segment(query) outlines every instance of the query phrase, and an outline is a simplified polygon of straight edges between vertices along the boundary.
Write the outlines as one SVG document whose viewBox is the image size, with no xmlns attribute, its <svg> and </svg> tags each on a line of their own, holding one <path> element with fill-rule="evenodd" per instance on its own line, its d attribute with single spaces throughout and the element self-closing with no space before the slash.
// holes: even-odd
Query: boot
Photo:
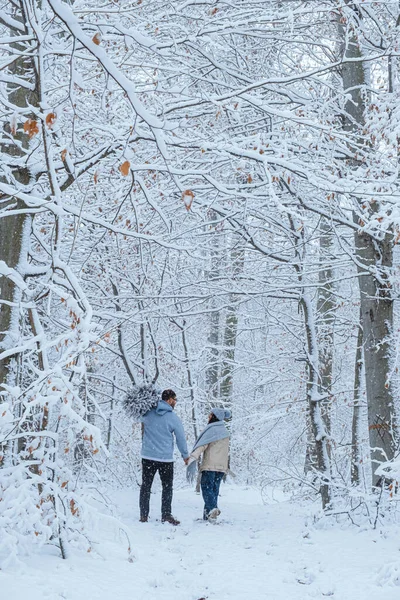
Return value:
<svg viewBox="0 0 400 600">
<path fill-rule="evenodd" d="M 167 515 L 162 517 L 162 523 L 166 523 L 164 522 L 170 523 L 170 524 L 175 526 L 180 525 L 180 522 L 171 515 Z"/>
<path fill-rule="evenodd" d="M 208 518 L 207 516 L 208 521 L 212 522 L 216 522 L 217 517 L 219 516 L 221 512 L 219 508 L 213 508 L 208 514 Z"/>
</svg>

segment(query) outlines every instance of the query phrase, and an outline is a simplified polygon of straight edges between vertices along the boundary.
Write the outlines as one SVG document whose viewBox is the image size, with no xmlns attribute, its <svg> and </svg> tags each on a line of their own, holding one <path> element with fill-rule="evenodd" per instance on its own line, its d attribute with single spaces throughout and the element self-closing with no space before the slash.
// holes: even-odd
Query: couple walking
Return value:
<svg viewBox="0 0 400 600">
<path fill-rule="evenodd" d="M 195 476 L 197 460 L 203 455 L 201 467 L 201 487 L 204 503 L 203 519 L 215 520 L 220 513 L 218 506 L 218 499 L 219 489 L 223 476 L 228 470 L 229 444 L 229 434 L 223 422 L 231 416 L 231 412 L 220 408 L 213 408 L 209 415 L 208 424 L 197 440 L 190 455 L 188 451 L 183 426 L 179 418 L 174 412 L 177 399 L 174 390 L 164 390 L 157 406 L 146 413 L 142 418 L 142 483 L 140 491 L 140 522 L 148 522 L 151 489 L 155 474 L 159 473 L 162 485 L 161 521 L 176 525 L 180 523 L 172 514 L 173 478 L 174 461 L 173 463 L 174 435 L 179 450 L 186 466 L 188 479 L 193 480 Z"/>
</svg>

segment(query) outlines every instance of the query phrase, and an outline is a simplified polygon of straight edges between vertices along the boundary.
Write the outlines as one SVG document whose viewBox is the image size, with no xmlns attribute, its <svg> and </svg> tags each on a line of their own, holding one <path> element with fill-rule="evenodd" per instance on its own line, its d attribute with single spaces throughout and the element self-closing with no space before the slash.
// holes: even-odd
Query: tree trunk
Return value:
<svg viewBox="0 0 400 600">
<path fill-rule="evenodd" d="M 387 379 L 390 368 L 390 346 L 389 337 L 392 331 L 393 319 L 393 301 L 388 277 L 393 265 L 393 237 L 389 232 L 381 239 L 375 238 L 361 230 L 363 224 L 359 219 L 358 215 L 354 213 L 354 221 L 360 225 L 360 229 L 354 234 L 360 293 L 361 323 L 364 339 L 364 353 L 369 436 L 372 468 L 372 482 L 374 486 L 380 483 L 380 477 L 375 475 L 376 467 L 381 463 L 394 457 L 394 442 L 393 433 L 395 421 L 394 399 L 390 384 Z M 344 62 L 341 69 L 343 86 L 347 99 L 345 106 L 344 130 L 353 134 L 356 145 L 348 144 L 354 155 L 353 164 L 357 169 L 357 144 L 366 146 L 360 135 L 365 123 L 365 112 L 367 100 L 367 82 L 365 68 L 360 47 L 354 29 L 345 30 L 344 24 L 339 23 L 338 27 L 342 45 L 341 49 Z M 354 16 L 356 21 L 361 20 L 361 15 L 354 6 Z M 370 217 L 377 209 L 376 203 L 370 205 Z"/>
<path fill-rule="evenodd" d="M 126 371 L 132 385 L 136 385 L 136 381 L 133 366 L 129 358 L 126 347 L 122 323 L 119 323 L 117 328 L 118 336 L 118 346 L 120 351 L 120 355 Z M 117 285 L 112 281 L 111 283 L 115 300 L 114 300 L 116 311 L 122 313 L 122 310 L 119 299 L 119 291 Z"/>
<path fill-rule="evenodd" d="M 333 240 L 331 226 L 325 218 L 321 218 L 319 242 L 320 246 L 320 260 L 317 311 L 318 355 L 318 392 L 320 399 L 321 413 L 327 438 L 326 450 L 330 459 L 331 453 L 331 446 L 329 442 L 331 430 L 331 409 L 334 339 L 334 321 L 335 301 L 333 293 L 333 270 L 329 263 L 333 252 L 332 248 Z M 319 470 L 318 453 L 316 447 L 315 434 L 312 422 L 310 407 L 307 416 L 307 441 L 305 463 L 305 473 L 315 472 Z"/>
<path fill-rule="evenodd" d="M 0 265 L 3 261 L 8 269 L 14 269 L 23 276 L 23 267 L 26 260 L 30 227 L 30 219 L 25 213 L 7 216 L 0 218 Z M 30 82 L 35 81 L 35 87 L 33 91 L 23 86 L 12 83 L 7 84 L 8 97 L 9 103 L 20 109 L 26 109 L 18 114 L 25 117 L 33 117 L 30 111 L 31 106 L 38 107 L 38 99 L 36 75 L 32 58 L 26 55 L 26 49 L 24 45 L 17 42 L 10 45 L 22 54 L 8 66 L 8 74 Z M 21 301 L 21 291 L 13 280 L 9 277 L 0 274 L 0 353 L 13 346 L 18 337 L 19 325 L 19 305 Z M 29 184 L 30 175 L 22 160 L 28 147 L 29 141 L 28 135 L 23 131 L 21 121 L 12 127 L 8 124 L 5 129 L 1 151 L 9 160 L 12 176 L 23 185 Z M 13 355 L 0 360 L 0 389 L 8 380 Z M 13 19 L 23 25 L 26 21 L 22 3 L 16 2 Z M 20 210 L 24 207 L 22 203 L 13 198 L 2 203 L 3 212 L 12 207 Z M 9 36 L 16 38 L 21 35 L 28 35 L 28 31 L 22 32 L 10 26 Z M 14 156 L 16 160 L 14 166 L 12 162 Z"/>
<path fill-rule="evenodd" d="M 228 407 L 232 404 L 233 386 L 233 373 L 235 353 L 238 322 L 237 308 L 235 305 L 235 297 L 231 294 L 230 304 L 226 310 L 223 337 L 224 342 L 223 347 L 223 358 L 221 370 L 220 399 L 224 406 Z M 229 266 L 232 271 L 232 276 L 234 282 L 243 270 L 244 264 L 244 249 L 241 247 L 234 247 L 230 254 L 230 264 Z"/>
<path fill-rule="evenodd" d="M 333 291 L 333 270 L 331 265 L 331 261 L 333 254 L 333 233 L 330 224 L 325 218 L 321 218 L 319 244 L 320 242 L 320 262 L 318 296 L 317 307 L 318 329 L 319 367 L 319 393 L 321 397 L 326 396 L 321 402 L 322 415 L 328 437 L 330 436 L 331 430 L 331 413 L 332 391 L 333 362 L 334 342 L 334 330 L 335 310 L 336 304 Z M 330 443 L 327 447 L 330 456 L 331 448 Z"/>
<path fill-rule="evenodd" d="M 184 318 L 181 325 L 176 319 L 170 319 L 179 329 L 181 333 L 182 343 L 183 348 L 184 352 L 184 363 L 186 368 L 186 372 L 187 382 L 190 393 L 191 408 L 192 420 L 194 439 L 196 440 L 198 436 L 197 421 L 195 403 L 194 384 L 192 371 L 190 363 L 190 354 L 186 332 L 187 323 Z M 177 311 L 180 309 L 176 306 Z"/>
<path fill-rule="evenodd" d="M 374 474 L 379 464 L 393 458 L 395 449 L 393 432 L 395 428 L 395 414 L 393 393 L 387 376 L 390 371 L 390 351 L 391 347 L 390 338 L 392 334 L 393 320 L 393 301 L 391 295 L 390 285 L 384 270 L 389 271 L 392 266 L 393 243 L 392 236 L 388 235 L 381 241 L 374 240 L 360 231 L 355 234 L 356 253 L 359 263 L 358 267 L 360 292 L 361 320 L 364 341 L 363 341 L 368 412 L 368 426 L 373 478 L 373 486 L 380 484 L 380 477 Z M 377 273 L 376 278 L 370 271 Z"/>
<path fill-rule="evenodd" d="M 309 296 L 303 295 L 300 302 L 303 311 L 307 343 L 308 358 L 307 362 L 308 368 L 307 397 L 311 429 L 313 436 L 313 446 L 315 449 L 315 456 L 316 462 L 315 469 L 318 473 L 320 477 L 320 491 L 323 509 L 325 510 L 330 504 L 331 500 L 330 483 L 330 464 L 329 453 L 327 447 L 327 434 L 324 422 L 322 417 L 321 402 L 321 397 L 318 391 L 319 384 L 318 361 L 317 334 L 311 302 Z"/>
<path fill-rule="evenodd" d="M 361 454 L 360 449 L 361 427 L 361 400 L 360 396 L 361 386 L 361 379 L 363 366 L 363 362 L 362 358 L 363 354 L 362 350 L 363 342 L 363 333 L 361 325 L 361 313 L 360 316 L 360 322 L 358 328 L 357 345 L 355 361 L 354 392 L 352 428 L 352 447 L 351 470 L 351 483 L 356 486 L 360 484 L 360 466 Z"/>
<path fill-rule="evenodd" d="M 206 390 L 208 398 L 209 407 L 218 402 L 220 394 L 219 386 L 220 382 L 220 351 L 221 341 L 220 318 L 221 314 L 217 307 L 215 299 L 211 297 L 210 304 L 211 311 L 210 315 L 208 339 L 208 350 L 206 376 Z M 218 234 L 215 231 L 210 243 L 212 243 L 210 261 L 211 263 L 209 275 L 209 279 L 211 286 L 213 281 L 218 279 L 220 275 L 220 246 Z M 216 218 L 216 214 L 212 212 L 211 219 Z"/>
</svg>

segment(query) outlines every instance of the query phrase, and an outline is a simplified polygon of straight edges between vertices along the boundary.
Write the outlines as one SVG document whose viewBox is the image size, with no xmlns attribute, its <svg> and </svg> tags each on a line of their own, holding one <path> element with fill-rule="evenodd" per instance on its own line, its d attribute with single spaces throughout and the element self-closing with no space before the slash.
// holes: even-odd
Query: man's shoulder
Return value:
<svg viewBox="0 0 400 600">
<path fill-rule="evenodd" d="M 150 419 L 154 418 L 154 417 L 156 414 L 156 412 L 154 408 L 145 413 L 141 418 L 141 422 L 144 422 Z"/>
<path fill-rule="evenodd" d="M 167 413 L 168 417 L 168 418 L 172 424 L 176 425 L 181 424 L 181 420 L 178 415 L 174 412 L 170 412 L 172 413 Z"/>
</svg>

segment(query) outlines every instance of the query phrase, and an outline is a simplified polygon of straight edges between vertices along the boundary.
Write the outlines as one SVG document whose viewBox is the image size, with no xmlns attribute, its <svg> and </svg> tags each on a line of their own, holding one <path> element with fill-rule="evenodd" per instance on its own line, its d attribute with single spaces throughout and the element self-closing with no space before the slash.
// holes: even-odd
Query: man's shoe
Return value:
<svg viewBox="0 0 400 600">
<path fill-rule="evenodd" d="M 213 522 L 215 522 L 217 518 L 221 513 L 220 509 L 218 508 L 214 508 L 209 512 L 207 517 L 208 521 Z"/>
<path fill-rule="evenodd" d="M 144 523 L 147 522 L 148 522 L 148 517 L 142 516 L 141 516 L 139 520 L 139 521 Z"/>
<path fill-rule="evenodd" d="M 175 526 L 180 525 L 180 522 L 171 515 L 167 515 L 167 516 L 162 517 L 162 523 L 166 522 L 170 524 Z"/>
</svg>

